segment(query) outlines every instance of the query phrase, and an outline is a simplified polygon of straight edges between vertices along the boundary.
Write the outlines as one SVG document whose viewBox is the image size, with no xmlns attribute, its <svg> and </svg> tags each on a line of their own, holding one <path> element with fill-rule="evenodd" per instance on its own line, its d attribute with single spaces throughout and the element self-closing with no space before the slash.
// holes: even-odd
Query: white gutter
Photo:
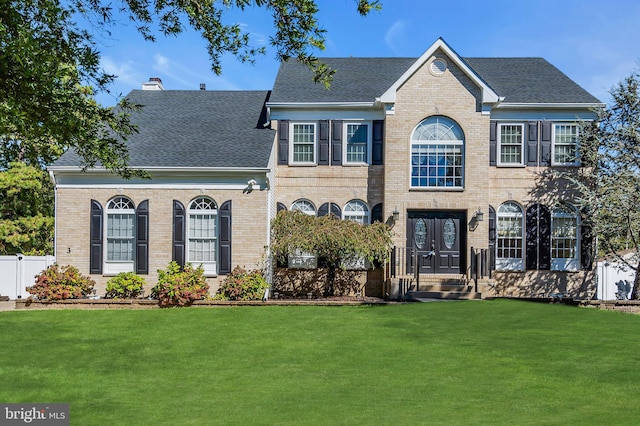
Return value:
<svg viewBox="0 0 640 426">
<path fill-rule="evenodd" d="M 375 101 L 371 102 L 310 102 L 306 103 L 302 102 L 279 102 L 275 103 L 271 102 L 266 103 L 267 108 L 277 108 L 300 109 L 320 109 L 343 108 L 375 108 L 378 104 L 378 102 Z"/>
<path fill-rule="evenodd" d="M 242 168 L 238 167 L 232 168 L 226 168 L 222 167 L 218 168 L 212 167 L 144 167 L 128 166 L 133 170 L 140 169 L 138 170 L 157 172 L 184 172 L 188 173 L 199 172 L 213 172 L 236 173 L 265 173 L 271 170 L 268 168 Z M 51 175 L 54 172 L 72 172 L 95 173 L 102 173 L 117 174 L 104 168 L 92 168 L 84 170 L 79 166 L 49 166 L 48 169 Z"/>
<path fill-rule="evenodd" d="M 508 103 L 502 102 L 494 106 L 494 108 L 525 109 L 538 109 L 542 108 L 549 109 L 559 109 L 592 108 L 603 107 L 607 104 L 601 103 Z"/>
</svg>

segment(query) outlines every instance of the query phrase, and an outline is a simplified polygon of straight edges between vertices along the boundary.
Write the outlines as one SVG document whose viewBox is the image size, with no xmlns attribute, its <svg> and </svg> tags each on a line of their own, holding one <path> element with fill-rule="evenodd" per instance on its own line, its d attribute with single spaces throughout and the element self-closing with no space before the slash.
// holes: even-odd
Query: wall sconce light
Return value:
<svg viewBox="0 0 640 426">
<path fill-rule="evenodd" d="M 399 220 L 399 216 L 400 214 L 396 207 L 392 213 L 392 216 L 394 223 L 398 221 Z"/>
<path fill-rule="evenodd" d="M 479 206 L 477 210 L 477 211 L 474 212 L 472 216 L 471 220 L 474 221 L 478 222 L 483 221 L 483 217 L 484 213 L 481 210 Z"/>
</svg>

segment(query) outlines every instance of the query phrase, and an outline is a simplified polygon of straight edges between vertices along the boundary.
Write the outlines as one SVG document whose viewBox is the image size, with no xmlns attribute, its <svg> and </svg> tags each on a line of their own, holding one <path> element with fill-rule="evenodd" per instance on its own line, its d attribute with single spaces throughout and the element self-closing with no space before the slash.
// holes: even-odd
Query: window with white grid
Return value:
<svg viewBox="0 0 640 426">
<path fill-rule="evenodd" d="M 288 256 L 288 268 L 313 269 L 317 267 L 317 254 L 310 252 L 305 252 L 296 248 Z M 315 207 L 309 200 L 301 199 L 294 202 L 291 207 L 291 211 L 300 211 L 305 214 L 315 216 L 316 212 Z"/>
<path fill-rule="evenodd" d="M 464 135 L 459 125 L 449 118 L 441 116 L 432 116 L 421 122 L 413 132 L 411 140 L 411 188 L 464 188 Z"/>
<path fill-rule="evenodd" d="M 363 201 L 357 200 L 353 200 L 346 204 L 343 210 L 343 220 L 349 220 L 354 221 L 363 224 L 369 224 L 369 210 L 367 206 Z"/>
<path fill-rule="evenodd" d="M 551 270 L 578 270 L 578 265 L 579 217 L 574 211 L 567 209 L 561 210 L 557 209 L 552 212 L 551 225 Z"/>
<path fill-rule="evenodd" d="M 188 257 L 187 261 L 191 263 L 195 266 L 203 265 L 205 272 L 211 273 L 215 271 L 215 267 L 217 260 L 217 206 L 213 200 L 205 197 L 201 197 L 193 200 L 189 205 L 188 218 Z"/>
<path fill-rule="evenodd" d="M 505 202 L 497 209 L 497 230 L 496 253 L 496 268 L 499 270 L 523 270 L 524 265 L 523 256 L 524 228 L 524 217 L 522 208 L 517 203 L 511 202 Z"/>
<path fill-rule="evenodd" d="M 578 126 L 575 124 L 559 124 L 555 123 L 553 127 L 553 165 L 576 165 L 578 162 Z"/>
<path fill-rule="evenodd" d="M 291 141 L 292 139 L 291 160 L 291 164 L 315 164 L 316 123 L 291 123 Z"/>
<path fill-rule="evenodd" d="M 364 164 L 368 163 L 370 140 L 369 125 L 366 123 L 345 123 L 345 141 L 346 151 L 345 164 Z"/>
<path fill-rule="evenodd" d="M 499 165 L 523 165 L 523 134 L 524 124 L 499 124 Z"/>
<path fill-rule="evenodd" d="M 135 208 L 133 202 L 129 199 L 125 197 L 116 197 L 107 203 L 106 218 L 106 245 L 107 251 L 106 262 L 129 262 L 133 263 L 134 259 L 135 231 L 134 227 L 135 219 Z"/>
</svg>

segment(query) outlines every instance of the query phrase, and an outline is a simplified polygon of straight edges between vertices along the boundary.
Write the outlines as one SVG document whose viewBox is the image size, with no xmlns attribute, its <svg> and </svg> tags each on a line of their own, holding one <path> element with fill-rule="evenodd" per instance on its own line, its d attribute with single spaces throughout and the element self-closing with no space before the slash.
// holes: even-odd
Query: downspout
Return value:
<svg viewBox="0 0 640 426">
<path fill-rule="evenodd" d="M 58 215 L 57 214 L 58 200 L 57 189 L 57 185 L 54 173 L 51 171 L 49 171 L 49 176 L 54 186 L 54 228 L 53 255 L 56 262 L 57 262 L 57 223 L 58 225 L 57 219 Z"/>
</svg>

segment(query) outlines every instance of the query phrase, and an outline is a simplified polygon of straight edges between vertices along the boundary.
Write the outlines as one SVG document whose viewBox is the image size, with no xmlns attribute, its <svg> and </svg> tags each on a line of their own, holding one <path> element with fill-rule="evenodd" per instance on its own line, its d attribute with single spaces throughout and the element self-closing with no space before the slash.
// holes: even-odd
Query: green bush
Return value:
<svg viewBox="0 0 640 426">
<path fill-rule="evenodd" d="M 123 272 L 108 280 L 106 287 L 106 298 L 134 298 L 141 294 L 146 282 L 144 278 L 131 272 Z"/>
<path fill-rule="evenodd" d="M 204 276 L 204 270 L 201 266 L 194 269 L 191 264 L 185 264 L 183 271 L 176 262 L 172 260 L 169 264 L 166 270 L 158 270 L 158 284 L 152 288 L 152 297 L 158 299 L 160 307 L 179 306 L 187 306 L 192 304 L 196 300 L 204 299 L 208 293 L 209 287 Z"/>
<path fill-rule="evenodd" d="M 218 292 L 220 298 L 228 300 L 254 300 L 261 299 L 269 285 L 265 279 L 263 273 L 258 270 L 248 271 L 237 265 L 230 274 L 225 278 Z"/>
<path fill-rule="evenodd" d="M 80 274 L 77 268 L 70 265 L 60 267 L 56 264 L 49 266 L 49 267 L 36 276 L 35 284 L 31 287 L 27 287 L 26 290 L 40 300 L 58 300 L 80 298 L 91 293 L 95 283 L 90 277 Z"/>
</svg>

